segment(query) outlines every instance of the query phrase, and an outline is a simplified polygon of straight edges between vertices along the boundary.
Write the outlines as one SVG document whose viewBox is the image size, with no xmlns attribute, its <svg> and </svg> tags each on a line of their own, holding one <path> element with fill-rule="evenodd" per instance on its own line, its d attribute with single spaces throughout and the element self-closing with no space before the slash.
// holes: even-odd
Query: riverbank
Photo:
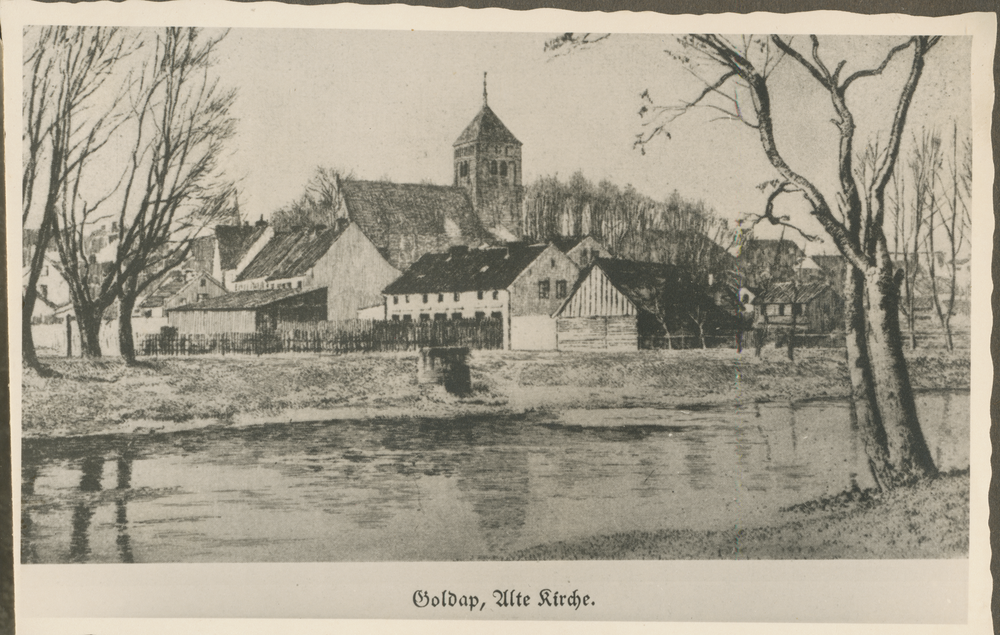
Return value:
<svg viewBox="0 0 1000 635">
<path fill-rule="evenodd" d="M 841 351 L 830 349 L 799 349 L 794 362 L 789 362 L 782 351 L 771 348 L 758 358 L 751 352 L 739 356 L 732 349 L 584 353 L 475 351 L 470 360 L 474 394 L 461 399 L 448 394 L 440 387 L 416 384 L 417 355 L 396 353 L 334 356 L 298 355 L 154 358 L 129 368 L 119 360 L 44 359 L 59 376 L 43 379 L 27 371 L 22 378 L 22 434 L 26 437 L 63 436 L 167 430 L 215 425 L 250 425 L 261 422 L 408 416 L 451 417 L 470 414 L 513 413 L 581 408 L 646 407 L 688 407 L 756 402 L 842 398 L 848 395 L 847 369 Z M 908 355 L 915 390 L 969 389 L 969 351 L 927 350 Z"/>
<path fill-rule="evenodd" d="M 631 532 L 591 537 L 583 540 L 550 543 L 509 554 L 509 560 L 603 560 L 686 559 L 925 559 L 968 557 L 969 520 L 969 474 L 967 470 L 884 494 L 856 491 L 783 510 L 773 522 L 764 526 L 705 531 L 667 529 L 655 532 Z"/>
</svg>

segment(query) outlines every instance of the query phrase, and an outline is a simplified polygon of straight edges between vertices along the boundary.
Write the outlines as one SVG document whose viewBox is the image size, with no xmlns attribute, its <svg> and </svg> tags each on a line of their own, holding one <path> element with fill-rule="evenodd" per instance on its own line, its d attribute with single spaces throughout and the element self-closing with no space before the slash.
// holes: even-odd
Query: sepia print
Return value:
<svg viewBox="0 0 1000 635">
<path fill-rule="evenodd" d="M 941 35 L 735 35 L 42 25 L 21 32 L 21 286 L 20 561 L 27 572 L 36 564 L 513 562 L 518 561 L 966 560 L 970 557 L 971 367 L 974 214 L 973 141 L 972 36 Z M 407 588 L 410 607 L 472 611 L 561 607 L 558 619 L 581 619 L 606 597 L 540 583 L 534 588 Z"/>
</svg>

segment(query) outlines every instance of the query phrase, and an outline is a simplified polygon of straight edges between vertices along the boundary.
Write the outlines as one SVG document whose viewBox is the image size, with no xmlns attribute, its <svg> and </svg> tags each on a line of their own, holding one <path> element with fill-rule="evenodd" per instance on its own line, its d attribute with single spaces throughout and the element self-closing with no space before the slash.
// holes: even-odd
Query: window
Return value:
<svg viewBox="0 0 1000 635">
<path fill-rule="evenodd" d="M 412 315 L 407 314 L 402 317 L 403 322 L 412 322 Z"/>
<path fill-rule="evenodd" d="M 460 177 L 467 177 L 469 173 L 469 166 L 467 161 L 463 161 L 460 165 Z"/>
<path fill-rule="evenodd" d="M 492 293 L 492 298 L 493 300 L 497 300 L 499 296 L 499 292 L 496 290 L 495 289 Z"/>
<path fill-rule="evenodd" d="M 496 175 L 498 170 L 497 161 L 491 161 L 490 166 L 490 174 L 495 176 Z"/>
<path fill-rule="evenodd" d="M 146 310 L 143 312 L 143 316 L 147 318 L 151 318 L 152 316 L 152 310 Z"/>
<path fill-rule="evenodd" d="M 422 322 L 426 322 L 430 321 L 430 315 L 426 313 L 421 313 L 419 316 L 419 320 Z"/>
<path fill-rule="evenodd" d="M 440 303 L 444 301 L 444 295 L 443 293 L 439 293 L 437 299 L 438 302 Z"/>
<path fill-rule="evenodd" d="M 399 303 L 399 297 L 397 296 L 393 296 L 393 304 L 395 305 Z"/>
<path fill-rule="evenodd" d="M 548 299 L 550 291 L 550 281 L 547 279 L 538 282 L 538 293 L 539 299 Z"/>
<path fill-rule="evenodd" d="M 453 300 L 457 302 L 458 301 L 460 300 L 460 294 L 459 292 L 455 292 L 453 295 Z"/>
<path fill-rule="evenodd" d="M 778 305 L 778 315 L 780 316 L 784 316 L 786 311 L 784 303 L 780 305 Z"/>
<path fill-rule="evenodd" d="M 506 177 L 508 173 L 508 166 L 506 162 L 502 162 L 499 164 L 500 176 L 502 177 Z"/>
<path fill-rule="evenodd" d="M 207 286 L 207 280 L 204 278 L 202 278 L 201 277 L 199 286 L 203 288 Z"/>
<path fill-rule="evenodd" d="M 447 314 L 445 313 L 435 313 L 434 316 L 434 321 L 443 321 L 447 319 Z"/>
<path fill-rule="evenodd" d="M 553 258 L 551 259 L 550 260 L 550 265 L 553 269 L 556 265 L 556 262 L 554 258 Z"/>
<path fill-rule="evenodd" d="M 491 313 L 491 319 L 493 319 L 502 320 L 503 316 L 502 312 L 496 311 Z"/>
<path fill-rule="evenodd" d="M 424 304 L 428 303 L 428 294 L 423 294 L 422 297 L 422 301 Z"/>
<path fill-rule="evenodd" d="M 797 303 L 792 305 L 792 314 L 793 316 L 797 316 L 802 315 L 802 313 L 803 305 Z"/>
<path fill-rule="evenodd" d="M 484 297 L 484 292 L 480 290 L 481 291 L 477 291 L 477 298 L 478 300 L 482 300 Z"/>
<path fill-rule="evenodd" d="M 461 312 L 455 312 L 451 314 L 451 319 L 454 320 L 461 320 L 463 315 Z"/>
<path fill-rule="evenodd" d="M 478 322 L 479 321 L 485 318 L 486 314 L 484 313 L 486 312 L 478 311 L 476 312 L 475 313 L 475 318 Z"/>
<path fill-rule="evenodd" d="M 302 282 L 301 280 L 297 282 L 297 288 L 300 289 L 302 288 Z"/>
<path fill-rule="evenodd" d="M 410 302 L 409 297 L 409 295 L 405 295 L 404 297 L 404 301 L 405 303 L 409 303 Z"/>
<path fill-rule="evenodd" d="M 397 313 L 396 315 L 392 315 L 391 319 L 395 322 L 399 322 L 400 321 L 400 317 Z"/>
<path fill-rule="evenodd" d="M 567 281 L 563 280 L 558 280 L 556 283 L 556 298 L 558 299 L 565 298 L 567 294 Z"/>
<path fill-rule="evenodd" d="M 197 302 L 201 302 L 209 299 L 209 294 L 205 293 L 200 293 L 198 294 L 197 295 Z"/>
</svg>

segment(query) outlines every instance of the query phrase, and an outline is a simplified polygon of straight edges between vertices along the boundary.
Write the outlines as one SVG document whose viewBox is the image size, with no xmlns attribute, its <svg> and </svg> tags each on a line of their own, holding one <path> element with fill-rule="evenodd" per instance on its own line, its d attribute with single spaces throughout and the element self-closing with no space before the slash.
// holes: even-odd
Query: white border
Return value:
<svg viewBox="0 0 1000 635">
<path fill-rule="evenodd" d="M 862 16 L 828 11 L 789 15 L 767 14 L 697 16 L 648 13 L 576 13 L 546 9 L 518 12 L 499 9 L 433 9 L 400 5 L 368 7 L 350 4 L 314 7 L 281 5 L 273 3 L 233 4 L 196 0 L 182 0 L 161 4 L 131 3 L 35 4 L 13 0 L 0 3 L 4 31 L 7 140 L 7 202 L 19 201 L 21 60 L 21 27 L 26 24 L 175 25 L 365 29 L 564 32 L 569 31 L 686 33 L 701 32 L 851 33 L 856 34 L 925 33 L 973 36 L 974 199 L 972 337 L 972 494 L 969 575 L 969 624 L 948 626 L 861 624 L 810 624 L 811 632 L 991 633 L 987 490 L 989 478 L 989 396 L 992 365 L 989 355 L 991 237 L 993 233 L 992 194 L 993 152 L 989 142 L 993 97 L 992 68 L 996 19 L 992 13 L 936 18 L 895 15 Z M 114 594 L 135 592 L 116 583 L 122 576 L 146 578 L 145 588 L 167 592 L 172 584 L 186 584 L 194 580 L 216 579 L 221 585 L 197 590 L 210 607 L 214 592 L 220 600 L 254 594 L 253 584 L 235 588 L 231 583 L 253 574 L 298 576 L 307 567 L 331 568 L 324 576 L 345 565 L 327 565 L 273 565 L 288 571 L 267 571 L 264 565 L 128 565 L 127 575 L 116 565 L 33 566 L 30 575 L 16 565 L 18 628 L 25 633 L 38 632 L 269 632 L 290 627 L 299 632 L 329 632 L 330 624 L 321 621 L 173 620 L 46 620 L 37 615 L 47 610 L 38 602 L 50 600 L 52 612 L 74 601 L 71 590 L 94 610 L 93 597 L 105 597 L 108 605 L 117 606 Z M 477 631 L 502 633 L 531 627 L 553 632 L 592 633 L 630 631 L 690 633 L 712 630 L 768 633 L 801 632 L 803 624 L 618 623 L 558 623 L 478 622 Z M 20 304 L 15 294 L 20 288 L 20 226 L 14 213 L 8 215 L 8 305 L 10 309 L 11 421 L 20 421 Z M 540 585 L 539 577 L 573 567 L 558 563 L 547 573 L 544 564 L 461 563 L 424 565 L 425 570 L 433 568 L 439 586 L 448 586 L 448 576 L 497 576 L 510 566 L 513 579 L 523 575 Z M 338 621 L 338 632 L 393 632 L 419 626 L 431 632 L 467 632 L 469 625 L 459 622 Z M 630 571 L 637 563 L 588 563 L 587 577 Z M 756 572 L 767 578 L 781 573 L 788 560 L 763 564 Z M 12 456 L 16 475 L 20 472 L 20 431 L 14 426 Z M 798 569 L 802 585 L 813 580 L 807 570 Z M 14 486 L 14 510 L 19 518 L 20 493 Z M 743 563 L 716 563 L 710 566 L 739 566 Z M 19 537 L 19 522 L 15 522 L 15 545 Z M 503 584 L 483 581 L 482 588 Z M 658 563 L 665 573 L 672 563 Z M 719 606 L 730 598 L 714 597 Z M 34 585 L 45 585 L 47 596 Z M 368 567 L 373 573 L 385 565 Z"/>
</svg>

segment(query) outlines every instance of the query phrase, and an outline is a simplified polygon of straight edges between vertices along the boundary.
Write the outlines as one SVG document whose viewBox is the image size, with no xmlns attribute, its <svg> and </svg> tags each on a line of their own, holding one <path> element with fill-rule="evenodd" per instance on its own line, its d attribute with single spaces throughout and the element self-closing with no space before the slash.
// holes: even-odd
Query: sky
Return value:
<svg viewBox="0 0 1000 635">
<path fill-rule="evenodd" d="M 483 72 L 488 72 L 489 105 L 523 144 L 524 183 L 552 174 L 567 178 L 578 170 L 594 182 L 606 178 L 622 186 L 630 184 L 649 197 L 664 198 L 676 189 L 684 198 L 701 199 L 729 220 L 763 209 L 765 195 L 755 186 L 776 176 L 764 156 L 755 131 L 738 122 L 718 119 L 719 112 L 703 108 L 690 112 L 669 126 L 670 138 L 661 137 L 646 146 L 645 154 L 632 146 L 637 134 L 647 130 L 638 114 L 645 89 L 658 104 L 671 105 L 698 94 L 703 84 L 663 50 L 679 50 L 673 35 L 615 35 L 593 46 L 564 54 L 544 51 L 547 34 L 334 30 L 231 29 L 221 45 L 215 69 L 223 84 L 239 90 L 234 112 L 240 123 L 224 160 L 228 175 L 239 179 L 241 209 L 246 219 L 266 217 L 298 196 L 317 165 L 333 167 L 363 179 L 452 184 L 452 144 L 482 106 Z M 810 88 L 812 81 L 788 58 L 772 76 L 777 140 L 792 166 L 824 183 L 834 177 L 836 139 L 828 97 Z M 969 38 L 951 38 L 931 51 L 908 124 L 951 129 L 951 120 L 958 121 L 960 135 L 970 127 Z M 911 56 L 903 53 L 886 70 L 884 77 L 857 82 L 848 96 L 863 134 L 889 126 L 891 111 L 884 97 L 896 98 Z M 845 71 L 877 65 L 885 51 L 902 38 L 839 37 L 825 39 L 823 51 L 832 62 L 849 58 Z M 786 209 L 811 230 L 817 228 L 803 219 L 802 206 L 789 199 Z M 815 245 L 813 253 L 831 250 Z"/>
</svg>

